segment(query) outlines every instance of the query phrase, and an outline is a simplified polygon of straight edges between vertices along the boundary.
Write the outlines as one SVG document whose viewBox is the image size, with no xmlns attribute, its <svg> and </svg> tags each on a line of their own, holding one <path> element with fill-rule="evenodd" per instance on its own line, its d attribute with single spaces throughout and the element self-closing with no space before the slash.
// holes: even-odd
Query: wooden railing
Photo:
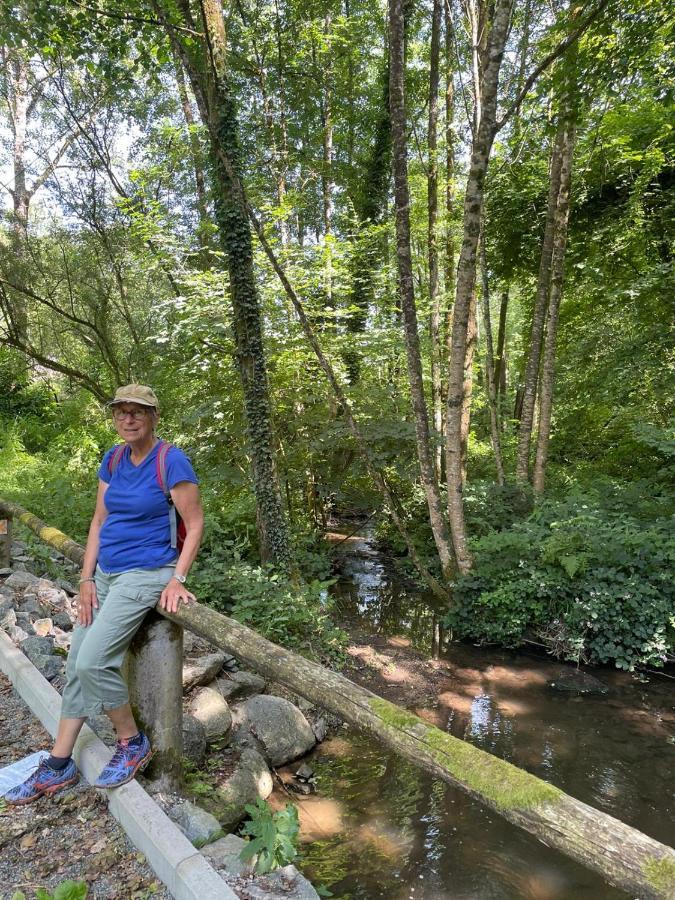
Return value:
<svg viewBox="0 0 675 900">
<path fill-rule="evenodd" d="M 468 743 L 455 738 L 409 712 L 381 698 L 344 677 L 264 639 L 254 631 L 198 602 L 171 615 L 160 609 L 149 616 L 130 649 L 128 674 L 132 703 L 141 723 L 147 728 L 159 753 L 154 775 L 174 786 L 178 778 L 181 749 L 181 708 L 182 628 L 187 628 L 260 672 L 360 729 L 366 730 L 412 763 L 464 791 L 514 824 L 603 876 L 610 883 L 644 900 L 675 897 L 675 850 L 652 839 L 616 819 L 569 796 L 552 785 Z M 83 548 L 18 505 L 0 500 L 0 516 L 16 518 L 77 565 L 82 565 Z"/>
</svg>

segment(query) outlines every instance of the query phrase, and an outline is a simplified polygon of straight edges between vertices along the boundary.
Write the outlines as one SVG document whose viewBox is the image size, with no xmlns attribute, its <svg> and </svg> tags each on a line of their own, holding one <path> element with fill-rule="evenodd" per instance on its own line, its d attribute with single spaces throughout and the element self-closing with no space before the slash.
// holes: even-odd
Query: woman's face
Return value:
<svg viewBox="0 0 675 900">
<path fill-rule="evenodd" d="M 113 409 L 113 422 L 120 437 L 129 445 L 145 443 L 152 435 L 157 418 L 157 414 L 153 408 L 130 402 L 125 402 L 116 405 Z"/>
</svg>

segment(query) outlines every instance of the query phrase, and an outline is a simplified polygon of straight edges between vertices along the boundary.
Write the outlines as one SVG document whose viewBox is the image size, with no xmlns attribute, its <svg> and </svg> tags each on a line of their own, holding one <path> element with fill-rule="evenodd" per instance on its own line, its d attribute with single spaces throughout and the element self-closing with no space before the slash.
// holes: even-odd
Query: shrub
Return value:
<svg viewBox="0 0 675 900">
<path fill-rule="evenodd" d="M 297 808 L 292 804 L 287 804 L 285 808 L 274 813 L 267 802 L 258 797 L 257 803 L 244 806 L 250 817 L 242 829 L 242 834 L 252 838 L 242 850 L 240 857 L 245 863 L 257 855 L 255 870 L 256 874 L 265 874 L 293 862 L 297 855 L 299 824 Z"/>
<path fill-rule="evenodd" d="M 577 661 L 614 664 L 621 669 L 633 670 L 636 665 L 662 665 L 674 647 L 675 601 L 670 573 L 675 559 L 675 544 L 667 516 L 645 521 L 618 508 L 613 491 L 604 497 L 573 494 L 563 500 L 543 502 L 527 519 L 499 532 L 493 531 L 473 541 L 474 569 L 456 582 L 455 603 L 446 622 L 459 636 L 517 646 L 529 629 L 545 640 L 555 654 Z"/>
</svg>

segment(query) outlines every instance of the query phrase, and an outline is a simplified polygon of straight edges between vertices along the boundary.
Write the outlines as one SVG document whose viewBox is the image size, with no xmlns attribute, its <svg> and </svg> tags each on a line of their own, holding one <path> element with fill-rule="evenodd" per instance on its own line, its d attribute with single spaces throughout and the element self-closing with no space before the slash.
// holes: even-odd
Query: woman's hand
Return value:
<svg viewBox="0 0 675 900">
<path fill-rule="evenodd" d="M 93 610 L 98 608 L 97 596 L 95 583 L 92 581 L 87 581 L 80 584 L 79 588 L 78 607 L 78 620 L 79 624 L 86 627 L 92 623 L 93 619 Z"/>
<path fill-rule="evenodd" d="M 168 612 L 173 613 L 177 612 L 182 602 L 188 605 L 196 601 L 196 597 L 190 592 L 178 581 L 172 577 L 163 591 L 159 601 L 159 606 Z"/>
</svg>

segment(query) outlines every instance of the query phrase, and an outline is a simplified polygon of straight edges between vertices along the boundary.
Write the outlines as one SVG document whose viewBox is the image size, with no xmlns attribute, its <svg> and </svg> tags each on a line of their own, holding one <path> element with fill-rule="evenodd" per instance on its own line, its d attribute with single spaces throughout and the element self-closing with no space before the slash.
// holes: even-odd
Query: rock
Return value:
<svg viewBox="0 0 675 900">
<path fill-rule="evenodd" d="M 11 575 L 13 571 L 12 568 L 8 567 L 4 567 L 0 568 L 0 577 L 5 577 Z"/>
<path fill-rule="evenodd" d="M 34 621 L 32 626 L 35 633 L 40 636 L 45 636 L 53 632 L 53 623 L 51 618 L 41 618 Z"/>
<path fill-rule="evenodd" d="M 29 637 L 29 635 L 22 628 L 17 625 L 7 627 L 7 633 L 10 638 L 14 643 L 19 645 Z"/>
<path fill-rule="evenodd" d="M 183 652 L 185 656 L 190 655 L 194 649 L 195 643 L 195 634 L 187 630 L 184 630 L 183 635 Z"/>
<path fill-rule="evenodd" d="M 204 726 L 192 714 L 184 714 L 182 722 L 183 748 L 183 755 L 196 766 L 201 765 L 206 754 L 206 748 L 207 744 Z"/>
<path fill-rule="evenodd" d="M 11 607 L 0 614 L 0 628 L 7 629 L 17 625 L 17 616 L 15 610 Z"/>
<path fill-rule="evenodd" d="M 188 690 L 197 685 L 207 684 L 213 680 L 223 666 L 225 655 L 223 652 L 217 652 L 186 661 L 183 666 L 183 689 Z"/>
<path fill-rule="evenodd" d="M 321 743 L 325 739 L 327 732 L 327 725 L 325 717 L 321 717 L 311 724 L 311 726 L 315 736 L 317 742 Z"/>
<path fill-rule="evenodd" d="M 63 676 L 65 671 L 65 661 L 55 656 L 38 656 L 32 662 L 45 678 L 49 681 Z"/>
<path fill-rule="evenodd" d="M 549 685 L 553 690 L 564 693 L 591 694 L 607 694 L 609 689 L 605 684 L 595 677 L 580 670 L 574 669 L 562 670 L 560 674 L 550 681 Z"/>
<path fill-rule="evenodd" d="M 69 582 L 63 579 L 59 578 L 56 582 L 57 587 L 66 593 L 72 596 L 76 595 L 79 593 L 78 589 Z"/>
<path fill-rule="evenodd" d="M 314 776 L 314 771 L 307 763 L 303 763 L 296 771 L 294 777 L 299 780 L 305 782 L 309 782 Z"/>
<path fill-rule="evenodd" d="M 316 787 L 313 783 L 305 782 L 289 782 L 287 786 L 293 792 L 303 795 L 310 795 L 316 792 Z"/>
<path fill-rule="evenodd" d="M 10 588 L 16 592 L 23 591 L 26 587 L 31 586 L 39 580 L 34 574 L 26 571 L 15 571 L 5 580 L 5 586 Z"/>
<path fill-rule="evenodd" d="M 170 808 L 169 813 L 170 818 L 174 821 L 195 847 L 202 847 L 219 838 L 222 834 L 222 829 L 219 821 L 211 814 L 187 800 L 183 800 Z"/>
<path fill-rule="evenodd" d="M 27 613 L 22 611 L 16 612 L 16 617 L 17 621 L 16 624 L 25 629 L 30 629 L 31 625 L 30 615 Z"/>
<path fill-rule="evenodd" d="M 228 672 L 217 679 L 217 687 L 226 700 L 237 698 L 243 698 L 264 692 L 266 685 L 266 681 L 260 676 L 251 672 L 242 670 L 240 671 Z"/>
<path fill-rule="evenodd" d="M 228 654 L 226 654 L 223 666 L 224 669 L 229 672 L 234 672 L 238 670 L 239 666 L 238 662 L 235 657 Z"/>
<path fill-rule="evenodd" d="M 38 601 L 37 596 L 31 593 L 29 594 L 25 594 L 20 605 L 21 610 L 39 618 L 44 618 L 49 611 L 48 608 Z"/>
<path fill-rule="evenodd" d="M 216 869 L 224 870 L 228 875 L 234 876 L 249 875 L 253 873 L 257 857 L 255 856 L 248 862 L 244 862 L 240 859 L 240 855 L 247 843 L 244 839 L 233 834 L 229 834 L 210 844 L 202 850 L 202 853 Z"/>
<path fill-rule="evenodd" d="M 258 695 L 250 698 L 233 710 L 233 723 L 236 729 L 235 740 L 239 743 L 254 745 L 256 741 L 260 744 L 269 763 L 275 768 L 306 754 L 315 745 L 315 736 L 307 720 L 300 710 L 288 701 L 280 697 L 264 695 Z"/>
<path fill-rule="evenodd" d="M 223 828 L 229 832 L 246 816 L 245 805 L 256 801 L 258 797 L 265 799 L 271 794 L 273 786 L 272 776 L 264 759 L 257 751 L 245 747 L 241 753 L 236 767 L 230 776 L 218 785 L 218 815 Z"/>
<path fill-rule="evenodd" d="M 204 687 L 196 691 L 190 703 L 190 712 L 204 727 L 206 739 L 208 743 L 218 740 L 228 735 L 232 726 L 232 717 L 229 706 L 219 691 L 210 687 Z"/>
<path fill-rule="evenodd" d="M 290 865 L 263 876 L 259 876 L 252 882 L 246 885 L 246 894 L 247 900 L 287 900 L 320 900 L 319 895 L 308 880 L 300 874 L 295 866 Z"/>
<path fill-rule="evenodd" d="M 67 654 L 69 652 L 72 640 L 72 634 L 63 631 L 57 627 L 53 627 L 54 641 L 54 648 L 62 650 Z"/>
<path fill-rule="evenodd" d="M 28 658 L 39 668 L 38 663 L 35 661 L 40 657 L 47 657 L 51 655 L 53 646 L 53 641 L 49 638 L 45 636 L 32 636 L 26 638 L 21 645 L 21 649 Z"/>
<path fill-rule="evenodd" d="M 48 605 L 57 609 L 62 609 L 67 606 L 68 596 L 64 590 L 51 585 L 47 588 L 37 588 L 37 596 L 41 603 Z"/>
<path fill-rule="evenodd" d="M 27 573 L 27 569 L 26 565 L 22 562 L 16 562 L 14 566 L 14 569 L 16 573 Z"/>
<path fill-rule="evenodd" d="M 67 612 L 63 611 L 58 611 L 52 615 L 52 619 L 54 626 L 65 631 L 70 631 L 73 627 L 73 623 Z"/>
<path fill-rule="evenodd" d="M 15 555 L 13 552 L 12 557 L 13 561 L 26 563 L 30 563 L 32 561 L 31 557 L 22 552 Z"/>
</svg>

